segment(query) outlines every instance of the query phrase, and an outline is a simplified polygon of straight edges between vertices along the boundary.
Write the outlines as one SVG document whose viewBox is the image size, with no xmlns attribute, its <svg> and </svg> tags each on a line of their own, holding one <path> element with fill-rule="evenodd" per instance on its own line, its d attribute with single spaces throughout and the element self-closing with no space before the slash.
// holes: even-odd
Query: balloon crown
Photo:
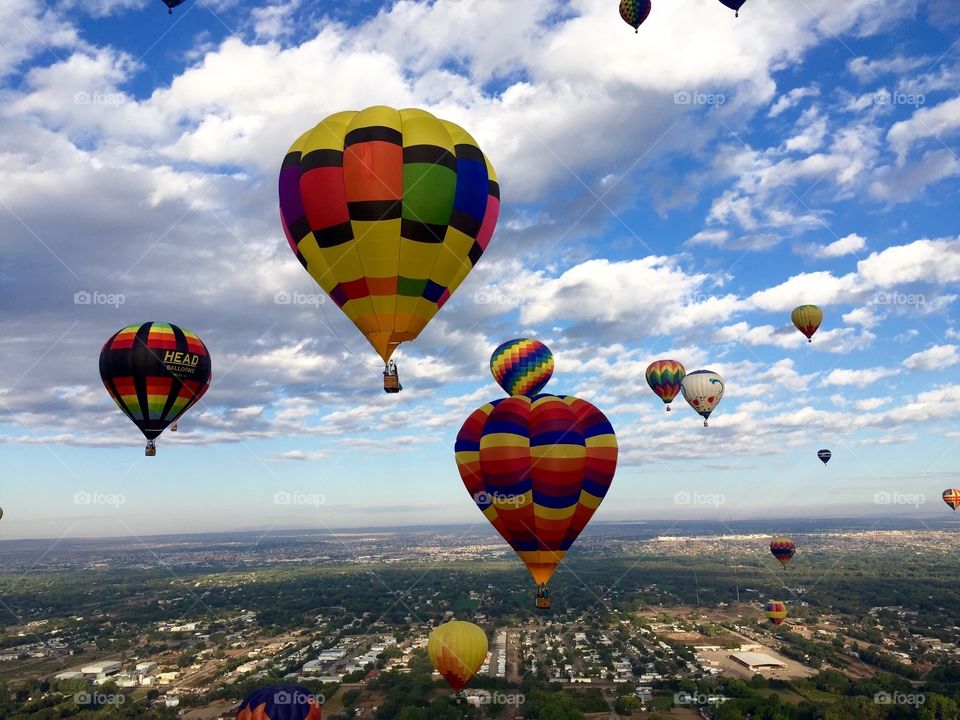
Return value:
<svg viewBox="0 0 960 720">
<path fill-rule="evenodd" d="M 503 343 L 494 350 L 490 360 L 490 367 L 493 377 L 505 392 L 511 396 L 521 395 L 531 397 L 540 393 L 552 376 L 554 368 L 553 355 L 547 346 L 536 339 L 518 338 Z"/>
</svg>

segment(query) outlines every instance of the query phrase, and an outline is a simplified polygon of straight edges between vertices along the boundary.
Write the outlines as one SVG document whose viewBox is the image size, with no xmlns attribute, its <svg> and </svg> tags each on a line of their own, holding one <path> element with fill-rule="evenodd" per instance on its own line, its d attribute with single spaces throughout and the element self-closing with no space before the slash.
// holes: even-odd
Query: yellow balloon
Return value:
<svg viewBox="0 0 960 720">
<path fill-rule="evenodd" d="M 803 305 L 794 309 L 791 316 L 794 325 L 799 330 L 807 337 L 809 342 L 812 342 L 812 336 L 817 331 L 821 324 L 823 319 L 823 313 L 821 309 L 814 305 Z"/>
<path fill-rule="evenodd" d="M 431 633 L 427 647 L 428 655 L 435 668 L 457 693 L 463 688 L 476 673 L 485 660 L 488 649 L 488 641 L 485 631 L 473 623 L 462 621 L 452 621 L 439 626 Z"/>
<path fill-rule="evenodd" d="M 376 106 L 360 111 L 340 112 L 330 116 L 296 140 L 284 158 L 279 179 L 280 214 L 287 239 L 299 261 L 386 362 L 400 343 L 414 339 L 457 289 L 488 246 L 499 214 L 499 187 L 494 169 L 475 141 L 464 129 L 422 110 Z"/>
</svg>

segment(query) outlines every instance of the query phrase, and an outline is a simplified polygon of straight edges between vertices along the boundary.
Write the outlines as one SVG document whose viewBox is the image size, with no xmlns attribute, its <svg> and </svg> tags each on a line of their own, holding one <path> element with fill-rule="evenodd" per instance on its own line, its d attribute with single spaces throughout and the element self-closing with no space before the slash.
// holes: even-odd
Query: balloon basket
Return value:
<svg viewBox="0 0 960 720">
<path fill-rule="evenodd" d="M 384 373 L 383 383 L 384 391 L 391 394 L 400 392 L 401 388 L 399 381 L 398 375 L 391 375 Z"/>
<path fill-rule="evenodd" d="M 156 456 L 157 451 L 155 443 L 153 440 L 149 440 L 145 448 L 145 456 L 150 457 Z"/>
<path fill-rule="evenodd" d="M 178 431 L 178 427 L 177 422 L 174 422 L 170 427 L 171 432 L 176 432 Z"/>
<path fill-rule="evenodd" d="M 535 601 L 535 605 L 537 609 L 542 610 L 550 609 L 552 604 L 551 599 L 546 597 L 537 597 Z"/>
</svg>

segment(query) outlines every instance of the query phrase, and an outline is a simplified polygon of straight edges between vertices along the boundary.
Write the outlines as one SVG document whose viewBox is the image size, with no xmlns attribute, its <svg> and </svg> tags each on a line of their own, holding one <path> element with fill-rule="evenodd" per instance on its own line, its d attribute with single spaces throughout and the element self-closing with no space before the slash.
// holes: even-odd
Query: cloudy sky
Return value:
<svg viewBox="0 0 960 720">
<path fill-rule="evenodd" d="M 486 368 L 491 349 L 512 336 L 537 336 L 553 349 L 558 365 L 548 390 L 587 397 L 607 413 L 621 439 L 621 465 L 598 520 L 943 514 L 940 491 L 960 483 L 960 325 L 958 318 L 960 146 L 960 21 L 951 0 L 749 0 L 738 20 L 716 0 L 659 1 L 638 35 L 620 21 L 616 0 L 456 0 L 332 3 L 316 0 L 254 4 L 233 0 L 188 0 L 170 17 L 159 0 L 1 0 L 0 10 L 0 312 L 5 370 L 0 385 L 2 537 L 142 535 L 171 531 L 369 526 L 483 520 L 459 480 L 452 452 L 454 436 L 471 409 L 502 395 Z M 498 228 L 483 260 L 418 340 L 397 354 L 405 391 L 385 396 L 377 357 L 291 255 L 279 224 L 275 178 L 289 143 L 328 114 L 377 104 L 425 108 L 470 130 L 498 170 L 503 204 Z M 213 355 L 213 388 L 147 459 L 141 435 L 110 401 L 97 375 L 99 347 L 120 326 L 148 320 L 172 321 L 200 334 Z M 680 398 L 669 415 L 643 382 L 646 364 L 663 356 L 723 374 L 728 392 L 707 429 Z M 811 345 L 790 325 L 790 309 L 804 302 L 824 307 L 825 324 Z M 826 469 L 815 456 L 822 446 L 835 453 Z M 303 302 L 277 303 L 286 292 Z"/>
</svg>

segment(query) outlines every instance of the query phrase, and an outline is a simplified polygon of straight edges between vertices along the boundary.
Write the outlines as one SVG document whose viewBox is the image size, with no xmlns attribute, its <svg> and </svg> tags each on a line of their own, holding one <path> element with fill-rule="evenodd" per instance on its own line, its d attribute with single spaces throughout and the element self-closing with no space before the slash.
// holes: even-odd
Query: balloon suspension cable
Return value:
<svg viewBox="0 0 960 720">
<path fill-rule="evenodd" d="M 375 367 L 379 367 L 378 363 L 371 363 L 367 360 L 353 352 L 353 351 L 339 336 L 326 315 L 324 308 L 324 303 L 319 303 L 320 310 L 326 324 L 331 333 L 335 338 L 351 356 L 363 363 Z"/>
</svg>

